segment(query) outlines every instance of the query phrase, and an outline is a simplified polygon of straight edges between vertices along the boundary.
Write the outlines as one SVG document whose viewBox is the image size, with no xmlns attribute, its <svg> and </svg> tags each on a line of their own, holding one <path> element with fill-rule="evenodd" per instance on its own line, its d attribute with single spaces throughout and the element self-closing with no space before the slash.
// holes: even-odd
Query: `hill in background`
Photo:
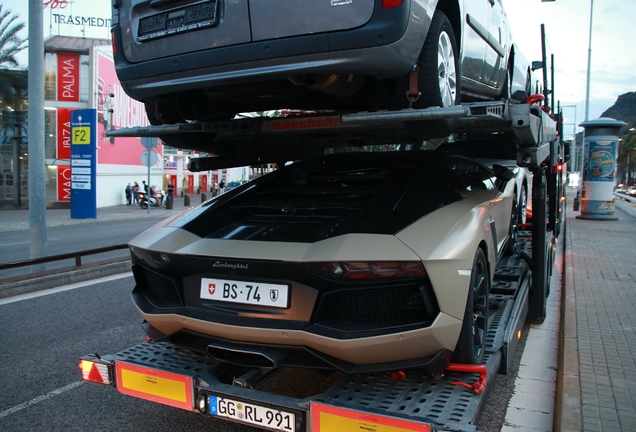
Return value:
<svg viewBox="0 0 636 432">
<path fill-rule="evenodd" d="M 636 127 L 636 92 L 630 92 L 620 95 L 617 99 L 617 101 L 608 109 L 602 113 L 601 117 L 607 117 L 626 122 L 628 125 L 622 128 L 619 135 L 624 135 L 632 128 Z"/>
</svg>

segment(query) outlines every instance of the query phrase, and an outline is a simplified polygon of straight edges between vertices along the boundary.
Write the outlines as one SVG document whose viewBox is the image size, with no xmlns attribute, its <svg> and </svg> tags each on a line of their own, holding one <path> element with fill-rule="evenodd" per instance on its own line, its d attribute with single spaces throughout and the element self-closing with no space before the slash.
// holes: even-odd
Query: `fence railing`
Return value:
<svg viewBox="0 0 636 432">
<path fill-rule="evenodd" d="M 4 282 L 10 280 L 21 280 L 35 276 L 43 276 L 47 274 L 55 274 L 64 271 L 68 271 L 88 267 L 81 261 L 84 257 L 101 254 L 129 248 L 127 244 L 120 244 L 111 246 L 55 255 L 38 258 L 34 258 L 6 263 L 0 263 L 0 271 L 30 266 L 37 266 L 43 264 L 67 260 L 74 260 L 75 265 L 70 267 L 58 268 L 49 270 L 39 271 L 35 274 L 16 276 L 4 278 L 0 275 L 0 282 Z M 116 262 L 130 259 L 130 257 L 120 257 L 107 262 Z M 90 266 L 100 265 L 106 263 L 103 261 L 90 263 Z"/>
<path fill-rule="evenodd" d="M 627 194 L 614 192 L 614 195 L 617 197 L 632 203 L 636 203 L 636 197 L 633 197 Z"/>
</svg>

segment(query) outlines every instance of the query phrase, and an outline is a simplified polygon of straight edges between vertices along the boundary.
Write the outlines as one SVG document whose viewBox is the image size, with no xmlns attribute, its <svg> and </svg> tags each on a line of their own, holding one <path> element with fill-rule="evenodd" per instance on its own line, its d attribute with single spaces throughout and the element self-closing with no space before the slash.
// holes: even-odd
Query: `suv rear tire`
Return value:
<svg viewBox="0 0 636 432">
<path fill-rule="evenodd" d="M 413 103 L 412 107 L 421 109 L 434 106 L 443 107 L 457 105 L 461 102 L 460 89 L 460 72 L 459 53 L 454 30 L 447 16 L 441 11 L 437 10 L 434 14 L 431 24 L 418 60 L 418 90 L 420 94 L 418 100 Z M 420 121 L 405 122 L 406 126 L 416 139 L 429 139 L 445 137 L 451 134 L 456 120 L 426 120 Z"/>
</svg>

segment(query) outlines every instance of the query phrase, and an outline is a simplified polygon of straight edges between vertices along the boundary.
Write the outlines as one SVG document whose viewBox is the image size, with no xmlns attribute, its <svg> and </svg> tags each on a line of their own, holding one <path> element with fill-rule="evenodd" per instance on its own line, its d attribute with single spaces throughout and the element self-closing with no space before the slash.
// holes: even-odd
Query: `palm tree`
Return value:
<svg viewBox="0 0 636 432">
<path fill-rule="evenodd" d="M 21 68 L 16 58 L 19 52 L 26 48 L 27 39 L 22 38 L 17 34 L 26 27 L 24 22 L 16 22 L 20 16 L 15 14 L 11 15 L 11 10 L 3 10 L 3 5 L 0 3 L 0 94 L 5 97 L 13 93 L 11 88 L 17 86 L 26 88 L 27 82 L 17 82 L 25 79 L 26 74 L 16 74 L 15 71 Z"/>
<path fill-rule="evenodd" d="M 625 181 L 628 186 L 631 186 L 634 182 L 634 178 L 631 174 L 633 170 L 632 169 L 636 160 L 636 131 L 629 130 L 627 134 L 623 135 L 619 140 L 618 157 L 624 163 L 625 171 Z"/>
</svg>

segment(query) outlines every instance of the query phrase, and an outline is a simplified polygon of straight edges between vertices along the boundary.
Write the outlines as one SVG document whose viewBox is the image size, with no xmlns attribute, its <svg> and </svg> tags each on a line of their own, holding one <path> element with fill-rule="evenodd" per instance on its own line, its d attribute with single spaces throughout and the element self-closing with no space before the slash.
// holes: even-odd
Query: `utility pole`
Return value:
<svg viewBox="0 0 636 432">
<path fill-rule="evenodd" d="M 590 11 L 590 16 L 589 39 L 588 51 L 587 70 L 586 93 L 585 112 L 585 116 L 584 121 L 589 121 L 589 105 L 590 91 L 591 69 L 591 62 L 592 40 L 592 33 L 593 11 L 593 0 L 590 0 L 591 4 Z"/>
<path fill-rule="evenodd" d="M 28 186 L 29 208 L 30 251 L 30 258 L 40 258 L 47 255 L 46 199 L 45 166 L 44 106 L 44 53 L 43 30 L 43 5 L 41 0 L 29 0 L 29 40 L 28 55 L 29 63 L 28 80 L 29 100 L 28 113 L 29 117 L 28 132 Z M 45 270 L 45 264 L 32 267 L 34 271 Z"/>
</svg>

